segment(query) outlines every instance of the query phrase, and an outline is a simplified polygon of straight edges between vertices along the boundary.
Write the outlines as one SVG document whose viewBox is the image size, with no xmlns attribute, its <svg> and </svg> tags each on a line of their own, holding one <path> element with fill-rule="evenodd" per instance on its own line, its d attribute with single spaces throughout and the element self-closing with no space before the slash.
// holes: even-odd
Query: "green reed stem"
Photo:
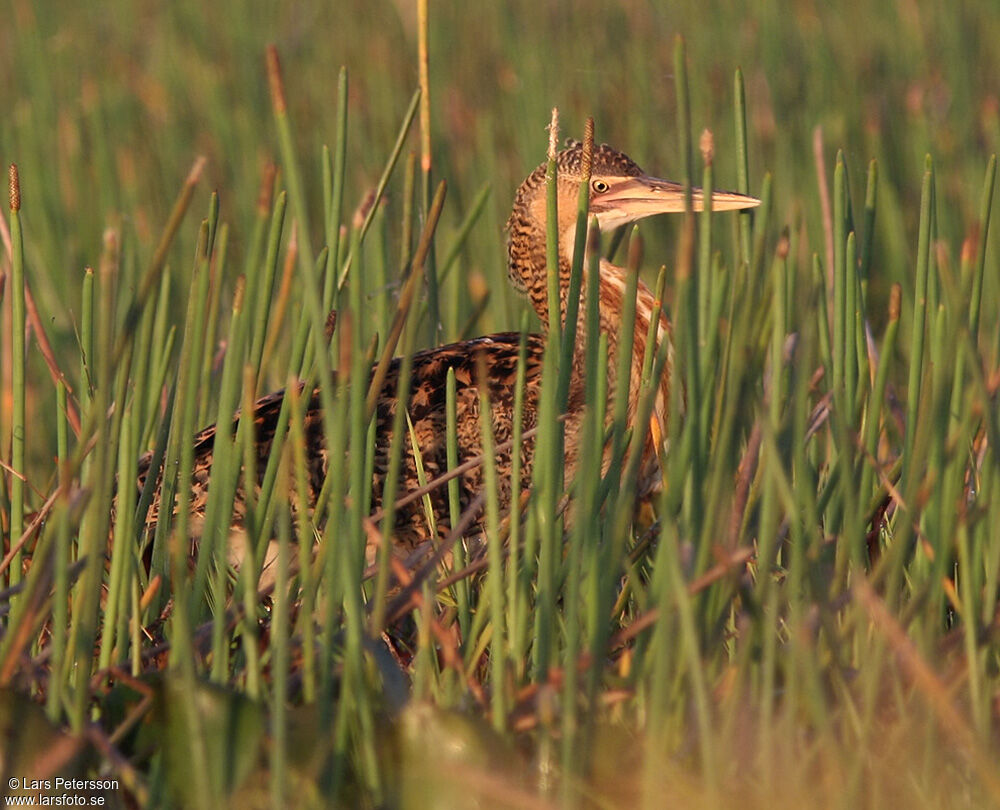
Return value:
<svg viewBox="0 0 1000 810">
<path fill-rule="evenodd" d="M 438 278 L 439 282 L 443 283 L 456 264 L 462 250 L 466 245 L 469 236 L 474 226 L 480 219 L 485 209 L 485 205 L 491 195 L 492 187 L 490 183 L 485 183 L 475 195 L 456 231 L 455 235 L 442 263 Z"/>
<path fill-rule="evenodd" d="M 209 223 L 206 219 L 202 224 L 192 272 L 190 292 L 177 373 L 177 411 L 171 425 L 171 434 L 164 466 L 164 484 L 176 474 L 176 525 L 169 551 L 172 586 L 175 603 L 173 615 L 174 642 L 171 664 L 180 669 L 184 678 L 193 681 L 194 671 L 191 622 L 194 616 L 189 598 L 200 599 L 203 594 L 190 592 L 187 571 L 191 518 L 190 509 L 194 461 L 194 445 L 190 438 L 194 432 L 198 395 L 198 363 L 203 347 L 209 268 Z M 158 526 L 154 543 L 169 541 Z M 173 496 L 160 503 L 173 504 Z"/>
<path fill-rule="evenodd" d="M 833 276 L 833 337 L 832 341 L 833 381 L 834 396 L 846 419 L 845 346 L 845 336 L 847 332 L 847 321 L 846 220 L 847 195 L 845 174 L 846 170 L 842 151 L 838 151 L 836 159 L 833 184 L 834 195 L 833 232 L 834 259 Z"/>
<path fill-rule="evenodd" d="M 314 261 L 314 256 L 310 242 L 310 231 L 306 201 L 290 118 L 288 114 L 281 68 L 276 48 L 272 45 L 267 48 L 267 65 L 272 105 L 278 138 L 279 151 L 290 198 L 293 217 L 299 224 L 299 251 L 298 256 L 301 269 L 306 273 L 311 272 Z"/>
<path fill-rule="evenodd" d="M 864 448 L 867 456 L 861 473 L 860 500 L 864 504 L 871 496 L 877 462 L 877 445 L 886 387 L 895 347 L 899 325 L 901 298 L 901 288 L 897 283 L 891 289 L 888 316 L 888 322 L 882 345 L 874 386 L 869 397 L 869 406 L 864 428 Z"/>
<path fill-rule="evenodd" d="M 217 230 L 217 239 L 212 243 L 214 255 L 209 267 L 209 275 L 208 302 L 205 315 L 206 319 L 206 329 L 203 345 L 203 353 L 200 376 L 202 380 L 209 381 L 213 375 L 213 367 L 217 345 L 217 333 L 222 296 L 221 289 L 224 276 L 228 251 L 229 229 L 224 222 Z M 196 424 L 203 425 L 208 420 L 209 397 L 201 397 Z M 217 195 L 213 195 L 213 200 L 217 200 Z M 215 216 L 219 215 L 216 209 Z M 217 244 L 217 249 L 213 246 Z"/>
<path fill-rule="evenodd" d="M 21 199 L 17 165 L 11 164 L 9 172 L 10 192 L 11 275 L 10 282 L 11 314 L 11 387 L 12 409 L 11 436 L 10 517 L 10 537 L 12 543 L 22 536 L 24 530 L 26 457 L 26 387 L 25 374 L 26 352 L 25 340 L 26 328 L 24 246 L 20 209 Z M 7 572 L 8 584 L 15 585 L 22 580 L 22 552 L 17 551 Z"/>
<path fill-rule="evenodd" d="M 113 528 L 113 542 L 111 556 L 111 572 L 108 581 L 108 594 L 106 606 L 102 617 L 103 629 L 98 668 L 105 671 L 112 663 L 112 654 L 118 646 L 114 661 L 117 665 L 123 661 L 127 637 L 117 633 L 121 626 L 119 619 L 125 612 L 130 586 L 127 567 L 134 557 L 134 510 L 137 493 L 134 486 L 127 486 L 118 492 L 117 519 Z M 118 481 L 133 481 L 136 452 L 136 422 L 134 411 L 128 410 L 124 415 L 119 441 L 118 466 Z"/>
<path fill-rule="evenodd" d="M 712 334 L 717 333 L 716 321 L 712 320 L 712 303 L 714 299 L 712 257 L 712 198 L 711 191 L 714 187 L 713 157 L 709 149 L 703 153 L 704 165 L 702 178 L 703 198 L 703 209 L 699 217 L 699 234 L 698 257 L 696 275 L 698 279 L 698 308 L 699 346 L 701 350 L 702 364 L 701 373 L 705 374 L 711 362 L 712 355 L 707 351 L 712 338 Z"/>
<path fill-rule="evenodd" d="M 737 192 L 750 195 L 748 145 L 746 121 L 746 98 L 742 69 L 736 68 L 734 79 L 734 110 L 737 180 Z M 751 237 L 752 215 L 748 210 L 739 214 L 738 224 L 740 260 L 745 267 L 749 267 L 751 259 Z"/>
<path fill-rule="evenodd" d="M 695 222 L 691 192 L 694 170 L 690 104 L 684 39 L 678 35 L 675 40 L 674 63 L 677 98 L 678 128 L 684 172 L 682 179 L 685 200 L 675 268 L 676 297 L 675 330 L 677 357 L 683 360 L 683 368 L 672 370 L 676 380 L 684 379 L 690 403 L 702 402 L 701 380 L 699 308 L 700 295 L 698 273 L 694 266 L 695 252 Z M 704 456 L 707 451 L 707 442 L 701 419 L 701 409 L 696 406 L 691 409 L 686 427 L 691 441 L 690 478 L 695 483 L 686 501 L 687 511 L 694 536 L 698 536 L 703 513 L 703 488 L 697 483 L 703 480 Z M 710 200 L 711 188 L 705 189 L 704 196 Z M 682 410 L 672 410 L 672 414 L 679 415 Z M 646 425 L 638 424 L 637 429 L 644 430 Z M 705 207 L 710 210 L 710 201 Z"/>
<path fill-rule="evenodd" d="M 446 383 L 446 461 L 448 469 L 453 469 L 459 465 L 457 423 L 457 392 L 454 368 L 448 368 Z M 470 608 L 470 589 L 468 579 L 463 578 L 455 583 L 455 590 L 458 621 L 463 640 L 468 638 L 471 617 Z M 450 527 L 458 525 L 461 510 L 460 503 L 459 480 L 456 476 L 447 482 L 447 491 Z M 453 554 L 454 559 L 453 570 L 458 571 L 464 569 L 466 562 L 465 544 L 460 541 L 455 544 Z M 509 582 L 515 582 L 516 561 L 509 572 Z M 512 557 L 516 560 L 517 548 L 512 539 L 510 550 Z M 511 593 L 508 597 L 509 606 L 513 613 L 515 594 Z M 516 626 L 512 615 L 509 619 L 509 627 Z M 511 455 L 512 461 L 521 454 L 512 451 Z M 515 519 L 511 521 L 512 535 L 515 524 L 520 522 Z"/>
<path fill-rule="evenodd" d="M 127 345 L 131 341 L 148 300 L 154 289 L 161 287 L 161 276 L 165 269 L 168 252 L 193 197 L 196 186 L 206 163 L 205 157 L 199 157 L 192 166 L 179 193 L 146 273 L 142 278 L 136 295 L 127 308 L 122 329 L 115 346 L 113 358 L 113 364 L 119 366 Z"/>
<path fill-rule="evenodd" d="M 486 518 L 487 550 L 489 563 L 488 586 L 491 633 L 491 715 L 493 726 L 498 732 L 506 728 L 506 713 L 505 674 L 508 651 L 505 622 L 503 550 L 499 535 L 500 520 L 499 489 L 492 424 L 492 409 L 489 397 L 489 380 L 485 354 L 477 357 L 477 380 L 479 400 L 480 432 L 483 461 L 483 484 L 486 495 Z"/>
<path fill-rule="evenodd" d="M 93 362 L 94 344 L 94 274 L 92 268 L 88 266 L 85 270 L 81 290 L 81 312 L 80 331 L 81 353 L 81 370 L 80 377 L 81 383 L 79 396 L 82 407 L 89 401 L 93 384 L 91 366 Z"/>
<path fill-rule="evenodd" d="M 343 219 L 343 209 L 346 167 L 348 104 L 348 73 L 346 67 L 342 66 L 338 76 L 336 127 L 336 135 L 332 176 L 332 187 L 328 205 L 330 213 L 326 225 L 326 239 L 329 250 L 324 274 L 323 297 L 323 309 L 328 312 L 336 306 L 337 280 L 337 269 L 340 251 L 340 226 Z"/>
<path fill-rule="evenodd" d="M 170 309 L 171 273 L 169 268 L 165 268 L 161 276 L 154 305 L 145 307 L 139 322 L 137 345 L 140 349 L 136 366 L 136 373 L 145 377 L 145 385 L 137 390 L 137 395 L 141 393 L 143 427 L 139 447 L 147 447 L 154 434 L 160 416 L 161 394 L 166 380 L 176 335 L 176 327 L 168 324 L 168 314 Z"/>
<path fill-rule="evenodd" d="M 225 600 L 225 592 L 228 579 L 228 545 L 230 541 L 230 521 L 240 468 L 239 444 L 233 442 L 234 424 L 233 415 L 239 403 L 246 335 L 244 301 L 244 278 L 239 277 L 232 303 L 227 349 L 220 382 L 211 471 L 212 483 L 206 505 L 202 541 L 198 550 L 193 591 L 199 595 L 205 578 L 214 561 L 213 588 L 213 601 L 217 611 Z M 226 678 L 227 642 L 224 623 L 217 614 L 217 620 L 213 625 L 212 679 L 221 682 Z"/>
<path fill-rule="evenodd" d="M 508 602 L 510 609 L 509 627 L 512 637 L 512 650 L 522 658 L 518 665 L 518 678 L 523 677 L 527 659 L 526 651 L 529 621 L 529 601 L 533 585 L 534 551 L 529 545 L 520 508 L 523 481 L 522 454 L 515 449 L 523 445 L 527 357 L 527 311 L 520 320 L 518 360 L 515 385 L 511 458 L 511 482 L 509 556 L 509 591 Z"/>
<path fill-rule="evenodd" d="M 978 223 L 978 237 L 975 260 L 973 268 L 973 278 L 969 306 L 969 332 L 974 344 L 978 342 L 986 254 L 997 167 L 997 161 L 995 153 L 988 162 L 983 185 Z"/>
<path fill-rule="evenodd" d="M 915 290 L 912 319 L 912 335 L 907 390 L 905 434 L 902 455 L 904 488 L 908 488 L 909 479 L 914 451 L 915 435 L 920 398 L 921 382 L 923 369 L 930 255 L 931 221 L 931 202 L 934 179 L 933 165 L 928 155 L 922 183 Z"/>
<path fill-rule="evenodd" d="M 876 204 L 878 193 L 878 165 L 876 160 L 872 159 L 869 163 L 866 184 L 862 237 L 860 249 L 860 260 L 859 277 L 863 286 L 869 281 L 872 258 L 872 248 L 874 240 L 876 213 Z"/>
<path fill-rule="evenodd" d="M 546 187 L 546 260 L 548 316 L 546 326 L 554 357 L 561 357 L 562 313 L 560 290 L 560 277 L 561 271 L 559 249 L 558 190 L 558 173 L 556 145 L 558 141 L 558 111 L 554 107 L 549 128 L 549 145 L 545 179 Z"/>
<path fill-rule="evenodd" d="M 287 202 L 287 194 L 283 191 L 276 197 L 269 228 L 266 255 L 263 265 L 255 268 L 247 278 L 246 299 L 248 308 L 253 314 L 252 321 L 248 325 L 251 330 L 252 338 L 250 345 L 249 364 L 260 374 L 260 368 L 270 311 L 270 305 L 279 256 Z"/>
<path fill-rule="evenodd" d="M 289 666 L 290 658 L 289 642 L 290 632 L 289 615 L 290 611 L 289 576 L 291 533 L 291 518 L 287 501 L 282 500 L 278 507 L 277 526 L 278 551 L 276 564 L 274 605 L 271 620 L 270 642 L 272 687 L 270 711 L 271 736 L 269 777 L 272 803 L 275 808 L 287 806 L 289 790 L 288 757 L 289 738 L 288 703 Z M 288 491 L 287 481 L 282 481 L 282 491 Z"/>
<path fill-rule="evenodd" d="M 855 231 L 850 231 L 847 235 L 843 269 L 845 274 L 843 282 L 845 303 L 843 316 L 844 322 L 844 344 L 840 350 L 843 356 L 844 399 L 845 407 L 842 417 L 847 425 L 854 425 L 854 406 L 859 380 L 859 368 L 856 347 L 856 336 L 860 321 L 860 314 L 858 296 L 858 282 L 856 274 L 857 262 L 857 245 Z"/>
<path fill-rule="evenodd" d="M 242 368 L 241 393 L 241 413 L 237 430 L 236 446 L 242 455 L 247 539 L 247 556 L 240 568 L 237 594 L 241 597 L 243 612 L 240 624 L 241 645 L 245 661 L 245 687 L 248 697 L 255 700 L 261 699 L 263 693 L 262 674 L 263 667 L 257 639 L 257 627 L 258 583 L 262 561 L 257 558 L 254 542 L 258 529 L 254 514 L 256 502 L 254 484 L 257 480 L 255 443 L 253 427 L 253 411 L 257 371 L 247 363 Z"/>
<path fill-rule="evenodd" d="M 417 328 L 417 318 L 406 316 L 405 311 L 402 317 L 403 332 L 402 345 L 402 358 L 399 365 L 387 469 L 382 495 L 384 515 L 381 525 L 382 547 L 378 550 L 376 579 L 372 603 L 371 634 L 375 635 L 383 630 L 385 621 L 386 597 L 389 589 L 390 565 L 394 552 L 392 540 L 396 519 L 396 502 L 403 460 L 403 453 L 407 446 L 407 418 L 413 366 L 413 349 Z M 452 525 L 456 525 L 459 513 L 458 498 L 458 479 L 449 482 L 449 498 L 454 488 L 454 503 L 451 517 Z M 448 465 L 452 466 L 452 453 L 457 466 L 457 450 L 448 438 Z M 464 590 L 468 598 L 468 585 L 464 580 L 456 584 L 460 594 Z M 449 378 L 454 385 L 454 369 L 449 369 Z M 413 275 L 419 274 L 420 265 L 415 263 Z M 415 455 L 419 450 L 415 445 L 410 446 Z M 460 554 L 460 542 L 456 547 L 456 555 Z M 446 432 L 449 437 L 453 436 L 446 424 Z M 468 625 L 461 625 L 465 631 Z M 466 611 L 465 620 L 469 618 Z"/>
<path fill-rule="evenodd" d="M 565 409 L 568 400 L 573 359 L 577 346 L 577 329 L 581 286 L 587 239 L 587 219 L 589 211 L 590 184 L 592 164 L 594 133 L 593 119 L 588 118 L 585 129 L 577 212 L 574 240 L 574 252 L 569 274 L 564 333 L 562 337 L 557 398 L 557 408 L 561 412 Z"/>
<path fill-rule="evenodd" d="M 392 173 L 404 146 L 408 133 L 418 107 L 420 93 L 419 88 L 411 98 L 411 102 L 405 114 L 393 148 L 382 172 L 374 193 L 372 203 L 360 227 L 358 246 L 362 245 L 375 213 L 382 199 Z M 349 250 L 348 254 L 342 265 L 338 279 L 337 286 L 338 292 L 345 282 L 354 258 L 354 250 L 353 245 Z"/>
</svg>

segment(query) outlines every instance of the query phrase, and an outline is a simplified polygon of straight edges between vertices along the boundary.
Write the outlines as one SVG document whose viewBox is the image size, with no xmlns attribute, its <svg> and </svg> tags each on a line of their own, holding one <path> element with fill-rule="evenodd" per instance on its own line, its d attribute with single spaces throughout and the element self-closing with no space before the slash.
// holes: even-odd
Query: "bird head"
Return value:
<svg viewBox="0 0 1000 810">
<path fill-rule="evenodd" d="M 589 213 L 596 218 L 601 231 L 606 231 L 656 214 L 684 212 L 685 208 L 683 185 L 646 174 L 631 158 L 604 143 L 593 147 L 589 185 Z M 518 190 L 508 225 L 509 272 L 512 283 L 528 295 L 544 322 L 547 318 L 545 271 L 545 240 L 547 213 L 546 164 L 541 164 L 522 184 Z M 558 227 L 561 276 L 567 278 L 573 250 L 580 185 L 584 179 L 584 148 L 580 142 L 570 141 L 557 156 Z M 760 204 L 758 199 L 730 191 L 710 191 L 712 210 L 723 211 L 751 208 Z M 701 188 L 691 188 L 691 207 L 695 212 L 703 209 L 707 196 Z"/>
<path fill-rule="evenodd" d="M 648 175 L 628 156 L 605 144 L 593 147 L 589 191 L 589 210 L 603 232 L 656 214 L 683 212 L 685 204 L 683 184 Z M 569 259 L 573 241 L 580 183 L 584 180 L 584 149 L 580 142 L 570 141 L 557 157 L 557 169 L 560 251 L 564 258 Z M 519 189 L 508 225 L 512 238 L 529 230 L 533 231 L 535 240 L 545 232 L 546 214 L 546 163 L 534 170 Z M 738 210 L 755 207 L 761 203 L 758 199 L 735 192 L 714 190 L 710 194 L 712 209 L 716 211 Z M 706 194 L 701 188 L 691 188 L 691 209 L 698 212 L 705 206 Z"/>
<path fill-rule="evenodd" d="M 631 158 L 604 144 L 594 147 L 590 180 L 589 204 L 590 214 L 596 217 L 602 231 L 607 231 L 652 215 L 667 213 L 682 213 L 685 209 L 683 184 L 647 175 Z M 558 165 L 561 174 L 565 174 L 565 187 L 560 183 L 560 204 L 572 203 L 571 210 L 575 216 L 576 198 L 566 199 L 566 192 L 578 193 L 579 185 L 583 180 L 583 145 L 572 140 L 559 156 Z M 712 210 L 721 211 L 746 209 L 759 205 L 760 200 L 735 192 L 714 190 L 710 193 Z M 694 212 L 704 208 L 706 194 L 701 188 L 691 188 L 691 207 Z"/>
</svg>

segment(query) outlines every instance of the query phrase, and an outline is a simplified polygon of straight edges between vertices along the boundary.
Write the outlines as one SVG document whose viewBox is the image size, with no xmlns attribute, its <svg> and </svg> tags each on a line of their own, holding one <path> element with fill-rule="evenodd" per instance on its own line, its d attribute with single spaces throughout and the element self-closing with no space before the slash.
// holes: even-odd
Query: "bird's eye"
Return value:
<svg viewBox="0 0 1000 810">
<path fill-rule="evenodd" d="M 593 190 L 597 193 L 603 193 L 609 190 L 609 183 L 599 179 L 592 182 L 592 186 Z"/>
</svg>

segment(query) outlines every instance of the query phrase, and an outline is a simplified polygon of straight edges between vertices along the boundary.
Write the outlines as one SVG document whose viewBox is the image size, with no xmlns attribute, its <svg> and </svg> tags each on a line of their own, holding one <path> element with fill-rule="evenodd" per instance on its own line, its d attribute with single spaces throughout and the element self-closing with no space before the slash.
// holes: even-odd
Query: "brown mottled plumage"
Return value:
<svg viewBox="0 0 1000 810">
<path fill-rule="evenodd" d="M 512 438 L 516 371 L 520 337 L 517 333 L 502 333 L 415 353 L 408 411 L 428 481 L 446 471 L 445 424 L 445 391 L 448 368 L 454 368 L 457 385 L 458 462 L 480 455 L 479 405 L 476 364 L 478 354 L 486 357 L 493 430 L 498 445 Z M 683 187 L 648 176 L 628 157 L 606 145 L 594 146 L 591 172 L 590 211 L 605 230 L 657 213 L 683 211 Z M 526 294 L 546 329 L 549 321 L 546 274 L 546 165 L 532 172 L 518 190 L 508 224 L 509 277 L 516 288 Z M 565 313 L 578 196 L 584 160 L 582 144 L 572 142 L 558 155 L 559 241 L 562 319 Z M 626 270 L 600 260 L 600 327 L 609 339 L 609 392 L 613 391 Z M 376 404 L 377 434 L 373 476 L 373 509 L 381 506 L 395 408 L 399 362 L 393 362 Z M 566 425 L 566 480 L 571 480 L 576 468 L 576 440 L 583 410 L 582 349 L 586 341 L 581 305 Z M 325 478 L 327 465 L 318 392 L 313 392 L 305 418 L 311 494 L 314 500 Z M 639 281 L 635 337 L 628 349 L 632 354 L 629 419 L 634 413 L 647 332 L 654 304 L 652 291 Z M 391 537 L 399 549 L 414 548 L 430 537 L 423 504 L 418 500 L 398 510 Z M 215 432 L 210 427 L 197 435 L 191 511 L 199 517 L 204 514 Z M 524 430 L 535 426 L 545 336 L 528 335 Z M 260 475 L 269 454 L 283 392 L 260 399 L 254 410 Z M 406 436 L 400 495 L 418 488 L 418 476 L 410 439 Z M 712 206 L 718 210 L 746 208 L 759 204 L 754 198 L 727 192 L 712 192 Z M 481 467 L 475 467 L 460 478 L 460 502 L 464 509 L 482 487 Z M 510 495 L 511 450 L 497 453 L 502 506 L 506 508 Z M 430 496 L 439 532 L 448 527 L 447 487 L 437 487 Z M 662 378 L 655 416 L 665 428 L 669 367 Z M 525 484 L 530 478 L 534 443 L 530 439 L 519 449 Z M 242 526 L 244 500 L 242 489 L 237 490 L 232 526 Z M 147 525 L 154 526 L 160 509 L 157 494 L 147 516 Z M 149 455 L 140 462 L 140 486 L 149 473 Z M 658 338 L 668 339 L 670 325 L 662 315 Z M 703 197 L 700 190 L 693 189 L 693 206 L 700 209 Z M 192 520 L 192 535 L 200 536 L 200 526 Z"/>
</svg>

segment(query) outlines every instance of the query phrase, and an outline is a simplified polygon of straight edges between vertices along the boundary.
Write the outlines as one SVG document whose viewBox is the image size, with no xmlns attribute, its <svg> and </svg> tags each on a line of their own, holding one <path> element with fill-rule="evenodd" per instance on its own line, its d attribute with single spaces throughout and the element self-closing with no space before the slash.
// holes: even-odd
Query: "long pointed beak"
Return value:
<svg viewBox="0 0 1000 810">
<path fill-rule="evenodd" d="M 602 227 L 614 227 L 656 214 L 667 213 L 682 213 L 685 209 L 683 184 L 644 175 L 616 182 L 611 189 L 594 197 L 591 203 L 591 212 L 597 216 Z M 735 192 L 712 190 L 711 195 L 711 206 L 714 211 L 739 210 L 758 206 L 761 200 Z M 692 188 L 691 198 L 692 210 L 699 211 L 703 210 L 706 194 L 701 188 Z"/>
</svg>

